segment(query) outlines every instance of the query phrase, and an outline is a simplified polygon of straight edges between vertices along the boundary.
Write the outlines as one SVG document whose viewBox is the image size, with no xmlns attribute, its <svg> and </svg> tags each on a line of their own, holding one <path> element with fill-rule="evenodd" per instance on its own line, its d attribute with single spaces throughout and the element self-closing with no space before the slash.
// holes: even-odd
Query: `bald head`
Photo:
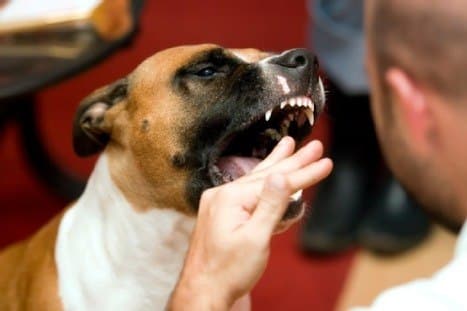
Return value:
<svg viewBox="0 0 467 311">
<path fill-rule="evenodd" d="M 405 71 L 418 83 L 430 88 L 441 95 L 456 99 L 467 97 L 467 0 L 430 0 L 367 0 L 368 18 L 367 22 L 368 40 L 374 52 L 379 72 L 384 73 L 389 67 L 396 66 L 401 68 Z"/>
</svg>

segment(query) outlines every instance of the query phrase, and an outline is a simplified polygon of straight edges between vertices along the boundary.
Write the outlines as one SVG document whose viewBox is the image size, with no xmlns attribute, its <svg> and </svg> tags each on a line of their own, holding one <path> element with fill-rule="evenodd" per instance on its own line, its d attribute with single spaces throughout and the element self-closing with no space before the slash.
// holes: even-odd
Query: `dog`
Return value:
<svg viewBox="0 0 467 311">
<path fill-rule="evenodd" d="M 324 105 L 323 85 L 319 77 L 316 57 L 304 49 L 295 49 L 276 54 L 250 49 L 226 49 L 216 45 L 205 44 L 172 48 L 157 53 L 143 62 L 128 76 L 96 91 L 82 101 L 77 110 L 73 126 L 73 145 L 78 156 L 88 156 L 101 152 L 82 196 L 29 239 L 6 249 L 0 254 L 0 310 L 163 310 L 177 281 L 195 222 L 199 199 L 204 190 L 236 179 L 252 170 L 272 149 L 283 136 L 290 135 L 300 142 L 308 136 Z M 283 228 L 298 220 L 303 214 L 304 205 L 298 195 L 291 202 L 281 224 Z M 247 298 L 237 306 L 248 308 Z"/>
</svg>

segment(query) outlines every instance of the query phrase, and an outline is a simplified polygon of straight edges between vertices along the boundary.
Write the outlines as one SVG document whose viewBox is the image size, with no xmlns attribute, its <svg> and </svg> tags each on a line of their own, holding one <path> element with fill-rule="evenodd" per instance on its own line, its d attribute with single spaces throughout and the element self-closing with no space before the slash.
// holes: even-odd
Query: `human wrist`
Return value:
<svg viewBox="0 0 467 311">
<path fill-rule="evenodd" d="M 172 311 L 187 310 L 207 310 L 220 311 L 229 310 L 235 301 L 235 299 L 230 295 L 224 292 L 222 287 L 204 277 L 188 275 L 184 273 L 181 277 L 173 292 L 169 303 L 168 310 Z"/>
</svg>

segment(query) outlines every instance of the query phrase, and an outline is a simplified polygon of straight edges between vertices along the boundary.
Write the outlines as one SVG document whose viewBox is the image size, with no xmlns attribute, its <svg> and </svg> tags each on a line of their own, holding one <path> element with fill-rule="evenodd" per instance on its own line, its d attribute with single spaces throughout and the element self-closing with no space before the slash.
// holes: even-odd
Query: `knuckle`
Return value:
<svg viewBox="0 0 467 311">
<path fill-rule="evenodd" d="M 264 207 L 269 210 L 270 210 L 274 209 L 278 207 L 278 200 L 268 195 L 262 194 L 259 198 L 259 200 L 263 206 Z"/>
</svg>

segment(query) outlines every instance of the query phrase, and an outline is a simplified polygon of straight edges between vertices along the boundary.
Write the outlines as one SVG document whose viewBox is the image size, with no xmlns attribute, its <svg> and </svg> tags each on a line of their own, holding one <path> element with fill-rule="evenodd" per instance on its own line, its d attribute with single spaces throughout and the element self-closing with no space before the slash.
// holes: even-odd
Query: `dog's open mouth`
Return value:
<svg viewBox="0 0 467 311">
<path fill-rule="evenodd" d="M 316 117 L 314 104 L 309 96 L 300 96 L 290 98 L 282 102 L 271 109 L 264 113 L 260 113 L 248 123 L 243 125 L 236 131 L 228 136 L 220 142 L 216 153 L 210 159 L 210 176 L 214 184 L 217 185 L 235 180 L 251 172 L 272 150 L 284 136 L 292 136 L 298 144 L 309 134 L 313 126 Z"/>
</svg>

